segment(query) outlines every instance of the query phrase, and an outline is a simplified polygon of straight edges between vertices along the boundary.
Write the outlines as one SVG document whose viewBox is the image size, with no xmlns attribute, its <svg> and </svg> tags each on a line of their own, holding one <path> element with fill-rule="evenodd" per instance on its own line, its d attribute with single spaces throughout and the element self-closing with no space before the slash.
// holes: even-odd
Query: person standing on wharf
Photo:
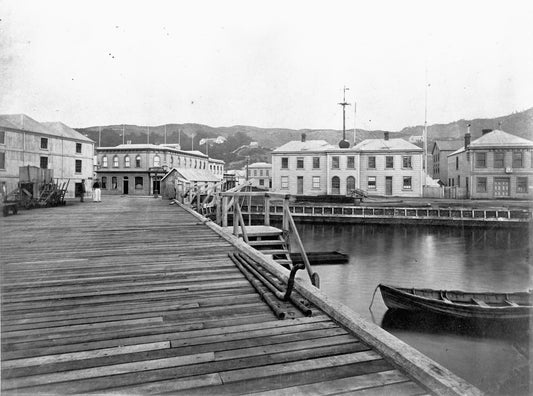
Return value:
<svg viewBox="0 0 533 396">
<path fill-rule="evenodd" d="M 94 192 L 93 197 L 93 201 L 96 202 L 101 202 L 101 191 L 100 184 L 98 179 L 96 179 L 96 180 L 92 187 L 93 187 Z"/>
</svg>

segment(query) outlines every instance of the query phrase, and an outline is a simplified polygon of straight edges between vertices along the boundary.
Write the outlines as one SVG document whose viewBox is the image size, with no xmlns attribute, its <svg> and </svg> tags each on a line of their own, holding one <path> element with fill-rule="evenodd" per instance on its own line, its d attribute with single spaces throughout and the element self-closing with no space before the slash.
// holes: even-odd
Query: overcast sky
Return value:
<svg viewBox="0 0 533 396">
<path fill-rule="evenodd" d="M 214 126 L 249 125 L 264 127 L 310 128 L 342 128 L 342 109 L 337 103 L 342 100 L 343 86 L 347 85 L 347 128 L 354 128 L 354 99 L 357 103 L 356 123 L 358 128 L 398 130 L 406 126 L 423 124 L 427 73 L 428 124 L 450 122 L 461 118 L 494 117 L 533 107 L 533 2 L 527 1 L 303 1 L 107 1 L 1 0 L 0 8 L 0 114 L 24 113 L 39 121 L 61 121 L 73 127 L 123 123 L 150 125 L 192 122 Z"/>
</svg>

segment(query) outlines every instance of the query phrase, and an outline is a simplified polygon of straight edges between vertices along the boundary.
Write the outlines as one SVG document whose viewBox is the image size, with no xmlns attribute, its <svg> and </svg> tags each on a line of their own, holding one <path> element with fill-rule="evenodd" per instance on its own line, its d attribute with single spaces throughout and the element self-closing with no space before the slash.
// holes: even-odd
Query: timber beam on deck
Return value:
<svg viewBox="0 0 533 396">
<path fill-rule="evenodd" d="M 279 301 L 288 319 L 278 320 L 273 312 L 231 260 L 229 254 L 236 251 L 251 258 L 286 282 L 287 272 L 237 238 L 222 232 L 220 227 L 187 209 L 158 199 L 106 196 L 102 203 L 87 203 L 23 212 L 19 215 L 0 219 L 1 240 L 2 394 L 149 394 L 162 393 L 185 394 L 323 394 L 345 392 L 356 394 L 432 394 L 451 395 L 479 394 L 478 390 L 374 325 L 368 323 L 315 288 L 297 281 L 294 290 L 313 305 L 313 317 L 306 317 L 289 302 Z"/>
</svg>

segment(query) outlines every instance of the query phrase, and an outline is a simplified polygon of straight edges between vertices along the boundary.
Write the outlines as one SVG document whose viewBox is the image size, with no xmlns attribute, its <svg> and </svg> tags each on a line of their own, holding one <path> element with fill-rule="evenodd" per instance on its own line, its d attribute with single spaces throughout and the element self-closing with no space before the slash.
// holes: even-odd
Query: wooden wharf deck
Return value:
<svg viewBox="0 0 533 396">
<path fill-rule="evenodd" d="M 476 389 L 408 347 L 402 351 L 390 343 L 377 347 L 365 332 L 378 331 L 378 339 L 404 344 L 373 325 L 363 325 L 310 286 L 299 286 L 299 292 L 313 303 L 314 316 L 307 317 L 285 302 L 290 319 L 279 320 L 229 258 L 227 253 L 247 250 L 233 237 L 222 237 L 215 228 L 183 208 L 152 198 L 105 197 L 102 203 L 73 204 L 58 208 L 46 208 L 0 219 L 1 234 L 2 394 L 200 394 L 327 394 L 350 393 L 355 395 L 479 394 Z M 361 328 L 361 335 L 354 332 L 354 326 Z M 316 294 L 305 296 L 307 288 Z"/>
</svg>

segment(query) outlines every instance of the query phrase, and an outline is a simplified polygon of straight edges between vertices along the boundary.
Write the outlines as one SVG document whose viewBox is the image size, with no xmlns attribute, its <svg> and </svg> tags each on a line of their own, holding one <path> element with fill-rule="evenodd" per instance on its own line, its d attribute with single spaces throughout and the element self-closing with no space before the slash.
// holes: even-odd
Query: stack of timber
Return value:
<svg viewBox="0 0 533 396">
<path fill-rule="evenodd" d="M 378 348 L 362 341 L 345 320 L 342 326 L 313 301 L 313 316 L 308 317 L 290 304 L 286 308 L 294 314 L 290 320 L 279 320 L 228 256 L 239 248 L 186 210 L 157 199 L 117 197 L 105 197 L 101 204 L 74 204 L 66 207 L 59 222 L 49 208 L 0 219 L 1 240 L 2 342 L 2 394 L 152 394 L 157 393 L 190 394 L 321 394 L 349 392 L 355 394 L 423 394 L 431 391 L 437 394 L 478 394 L 477 390 L 436 364 L 409 349 L 404 354 L 380 352 L 392 345 L 387 343 Z M 413 368 L 427 363 L 429 368 L 418 375 Z M 402 366 L 400 356 L 409 363 Z"/>
</svg>

